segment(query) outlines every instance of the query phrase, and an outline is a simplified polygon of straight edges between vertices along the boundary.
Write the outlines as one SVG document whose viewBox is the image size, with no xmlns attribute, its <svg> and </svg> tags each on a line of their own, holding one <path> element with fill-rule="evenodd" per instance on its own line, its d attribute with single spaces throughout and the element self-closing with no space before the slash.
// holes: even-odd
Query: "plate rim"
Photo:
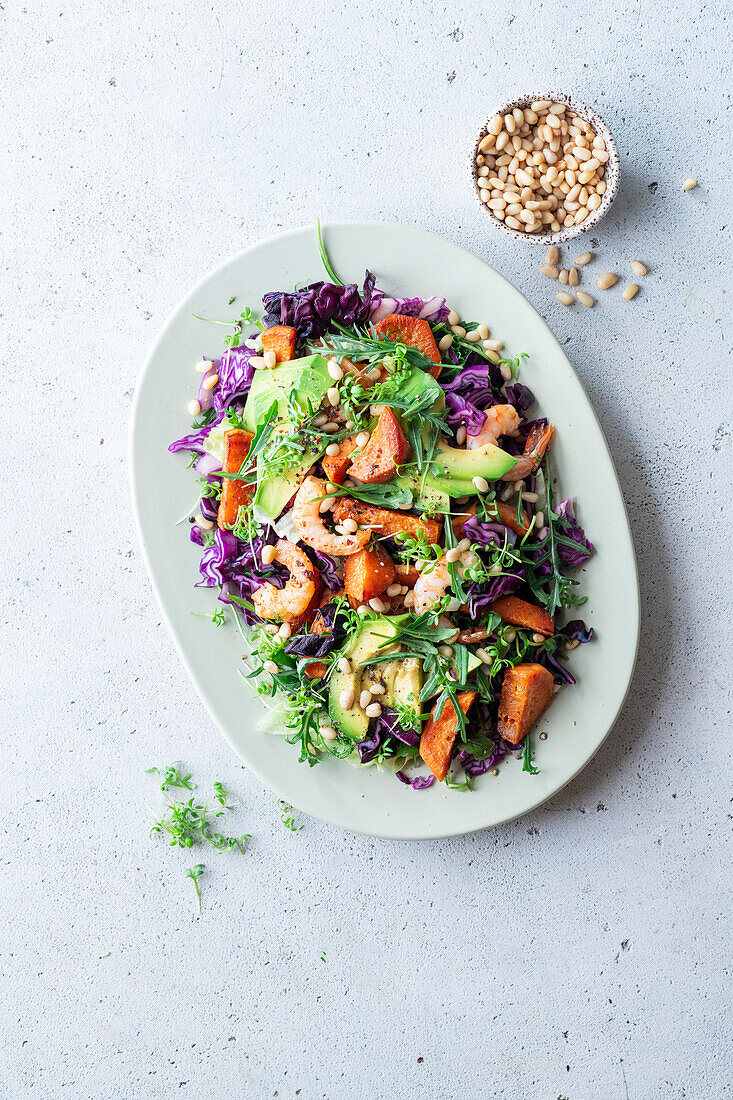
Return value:
<svg viewBox="0 0 733 1100">
<path fill-rule="evenodd" d="M 480 256 L 452 240 L 430 230 L 395 222 L 351 220 L 320 222 L 323 236 L 330 230 L 358 229 L 379 231 L 396 229 L 446 244 L 489 269 L 493 275 L 507 284 L 533 312 L 544 330 L 544 334 L 556 345 L 584 396 L 603 447 L 618 490 L 634 573 L 633 628 L 633 653 L 624 690 L 613 713 L 605 719 L 606 729 L 591 751 L 559 786 L 514 813 L 509 813 L 492 822 L 446 830 L 442 828 L 427 833 L 423 830 L 411 834 L 407 831 L 391 832 L 388 825 L 375 822 L 376 831 L 346 824 L 330 816 L 328 811 L 301 808 L 288 791 L 287 798 L 297 809 L 343 831 L 382 840 L 411 842 L 449 839 L 453 837 L 466 836 L 508 824 L 541 808 L 569 786 L 591 762 L 609 737 L 627 700 L 635 675 L 640 642 L 641 620 L 641 600 L 637 556 L 626 503 L 614 461 L 596 411 L 571 361 L 546 320 L 522 291 L 504 275 Z M 136 378 L 128 425 L 128 460 L 131 504 L 138 540 L 149 581 L 175 649 L 209 717 L 241 762 L 270 790 L 280 798 L 284 793 L 249 760 L 245 758 L 225 726 L 219 722 L 209 706 L 208 695 L 193 668 L 171 620 L 156 579 L 142 522 L 137 492 L 135 442 L 139 416 L 142 408 L 141 391 L 152 362 L 176 322 L 184 304 L 226 268 L 241 260 L 253 251 L 274 242 L 315 232 L 315 223 L 308 223 L 267 235 L 221 260 L 201 276 L 172 307 L 151 343 Z"/>
</svg>

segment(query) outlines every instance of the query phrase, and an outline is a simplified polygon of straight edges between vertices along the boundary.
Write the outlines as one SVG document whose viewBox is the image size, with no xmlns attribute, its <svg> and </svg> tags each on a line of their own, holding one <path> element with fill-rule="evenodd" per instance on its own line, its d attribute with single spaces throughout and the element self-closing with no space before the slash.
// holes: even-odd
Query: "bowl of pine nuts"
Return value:
<svg viewBox="0 0 733 1100">
<path fill-rule="evenodd" d="M 580 235 L 599 222 L 608 209 L 616 193 L 619 175 L 619 156 L 614 140 L 605 122 L 588 106 L 571 97 L 550 93 L 543 95 L 522 97 L 503 103 L 482 126 L 472 148 L 471 169 L 475 194 L 482 208 L 496 226 L 515 238 L 545 245 L 562 243 Z"/>
</svg>

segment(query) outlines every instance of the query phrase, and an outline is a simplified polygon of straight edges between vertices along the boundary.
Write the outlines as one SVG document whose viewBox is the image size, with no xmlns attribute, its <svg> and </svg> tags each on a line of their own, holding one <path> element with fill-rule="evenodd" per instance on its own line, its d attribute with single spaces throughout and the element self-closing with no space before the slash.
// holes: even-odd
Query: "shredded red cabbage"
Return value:
<svg viewBox="0 0 733 1100">
<path fill-rule="evenodd" d="M 472 544 L 480 546 L 488 546 L 493 543 L 503 545 L 506 539 L 507 545 L 514 546 L 517 536 L 514 531 L 499 523 L 482 522 L 476 516 L 472 516 L 464 522 L 463 531 L 464 537 L 469 538 Z"/>
<path fill-rule="evenodd" d="M 409 786 L 415 790 L 421 790 L 430 788 L 436 780 L 434 776 L 417 776 L 411 780 L 402 770 L 395 773 L 396 778 L 403 784 Z"/>
<path fill-rule="evenodd" d="M 570 547 L 558 542 L 558 554 L 562 561 L 570 568 L 576 569 L 587 561 L 593 550 L 593 546 L 587 538 L 583 529 L 576 521 L 572 498 L 567 498 L 555 507 L 555 514 L 568 523 L 561 527 L 561 534 L 579 544 L 579 547 Z"/>
<path fill-rule="evenodd" d="M 485 412 L 459 393 L 446 392 L 445 397 L 448 410 L 446 417 L 447 422 L 454 428 L 464 424 L 468 435 L 477 436 L 483 428 L 486 418 Z"/>
<path fill-rule="evenodd" d="M 242 398 L 248 393 L 255 371 L 251 364 L 250 360 L 256 353 L 243 345 L 235 348 L 229 348 L 220 361 L 218 369 L 219 380 L 212 392 L 213 404 L 219 414 L 223 413 L 229 406 L 235 398 Z"/>
<path fill-rule="evenodd" d="M 191 433 L 172 443 L 168 448 L 169 452 L 176 453 L 183 450 L 192 451 L 201 454 L 205 454 L 205 448 L 204 444 L 212 429 L 218 425 L 224 417 L 224 413 L 222 410 L 211 423 Z"/>
<path fill-rule="evenodd" d="M 516 572 L 498 576 L 486 584 L 473 583 L 466 590 L 466 601 L 471 617 L 476 618 L 490 609 L 491 603 L 500 596 L 514 594 L 521 588 L 524 581 L 524 571 L 520 568 Z"/>
<path fill-rule="evenodd" d="M 369 319 L 375 277 L 367 270 L 361 296 L 356 284 L 339 285 L 323 282 L 316 282 L 304 288 L 290 292 L 267 292 L 262 299 L 265 310 L 264 324 L 267 328 L 280 324 L 296 327 L 300 339 L 320 337 L 325 333 L 330 323 L 335 321 L 345 325 L 363 323 Z"/>
</svg>

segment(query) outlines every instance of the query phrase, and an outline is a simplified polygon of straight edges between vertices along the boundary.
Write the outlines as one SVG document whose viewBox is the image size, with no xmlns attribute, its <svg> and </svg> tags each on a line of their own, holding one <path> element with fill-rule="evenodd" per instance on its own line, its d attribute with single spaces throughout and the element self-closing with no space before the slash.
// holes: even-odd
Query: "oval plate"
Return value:
<svg viewBox="0 0 733 1100">
<path fill-rule="evenodd" d="M 444 295 L 462 316 L 485 321 L 511 357 L 523 351 L 531 355 L 520 376 L 536 393 L 542 411 L 558 428 L 551 450 L 562 496 L 576 497 L 579 519 L 597 550 L 579 577 L 589 602 L 579 612 L 596 631 L 595 641 L 572 652 L 572 667 L 579 684 L 561 690 L 536 729 L 549 733 L 546 742 L 533 737 L 538 776 L 523 774 L 519 760 L 506 759 L 498 777 L 479 777 L 473 793 L 447 790 L 441 785 L 419 793 L 401 785 L 391 773 L 328 759 L 314 767 L 298 763 L 298 747 L 258 727 L 267 710 L 242 677 L 241 645 L 233 623 L 217 629 L 191 611 L 211 611 L 215 605 L 214 591 L 195 588 L 199 550 L 188 541 L 187 524 L 175 525 L 196 500 L 194 481 L 184 455 L 169 455 L 167 445 L 189 429 L 185 409 L 199 381 L 191 366 L 202 354 L 220 355 L 225 329 L 196 320 L 192 314 L 213 318 L 237 317 L 245 306 L 259 307 L 262 293 L 324 279 L 314 227 L 295 230 L 256 244 L 209 273 L 173 312 L 154 345 L 138 382 L 131 423 L 132 500 L 151 581 L 183 663 L 217 726 L 248 767 L 279 796 L 304 811 L 340 827 L 365 834 L 392 839 L 431 839 L 463 834 L 505 822 L 539 806 L 571 780 L 590 760 L 609 732 L 623 704 L 633 673 L 639 635 L 639 598 L 636 566 L 627 516 L 610 454 L 591 406 L 565 354 L 544 321 L 517 289 L 479 258 L 430 233 L 396 225 L 355 223 L 324 226 L 324 239 L 333 266 L 343 279 L 360 282 L 367 267 L 377 275 L 377 286 L 397 295 Z"/>
</svg>

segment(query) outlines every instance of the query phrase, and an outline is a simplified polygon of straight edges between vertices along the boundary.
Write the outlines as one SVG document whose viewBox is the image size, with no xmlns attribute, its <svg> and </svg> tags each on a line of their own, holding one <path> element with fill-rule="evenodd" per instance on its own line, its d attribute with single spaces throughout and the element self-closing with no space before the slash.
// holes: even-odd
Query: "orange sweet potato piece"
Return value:
<svg viewBox="0 0 733 1100">
<path fill-rule="evenodd" d="M 437 543 L 442 529 L 442 520 L 430 519 L 423 516 L 414 516 L 401 511 L 395 511 L 362 502 L 349 497 L 341 497 L 336 502 L 332 510 L 335 522 L 341 524 L 345 519 L 352 518 L 360 525 L 371 527 L 374 531 L 390 537 L 400 532 L 405 532 L 416 538 L 423 531 L 430 543 Z"/>
<path fill-rule="evenodd" d="M 407 563 L 395 563 L 395 580 L 398 582 L 411 588 L 414 586 L 420 574 L 415 567 Z"/>
<path fill-rule="evenodd" d="M 435 364 L 441 363 L 441 356 L 429 324 L 426 320 L 397 314 L 390 314 L 376 324 L 375 328 L 378 335 L 416 348 Z"/>
<path fill-rule="evenodd" d="M 393 581 L 395 576 L 395 569 L 391 557 L 381 546 L 377 545 L 373 547 L 367 547 L 348 557 L 344 561 L 343 571 L 346 593 L 353 608 L 355 608 L 382 594 Z"/>
<path fill-rule="evenodd" d="M 253 487 L 241 480 L 225 478 L 222 481 L 222 494 L 217 517 L 218 527 L 231 528 L 235 525 L 240 506 L 247 505 L 251 502 Z M 228 473 L 238 473 L 248 454 L 253 435 L 241 429 L 233 429 L 224 434 L 224 459 L 223 470 Z"/>
<path fill-rule="evenodd" d="M 356 480 L 366 483 L 384 483 L 393 479 L 398 472 L 399 468 L 407 459 L 410 448 L 397 418 L 390 408 L 384 407 L 380 413 L 378 423 L 372 432 L 368 443 L 358 458 L 351 464 L 349 475 Z"/>
<path fill-rule="evenodd" d="M 490 606 L 490 610 L 497 612 L 504 621 L 523 628 L 550 636 L 554 635 L 554 625 L 552 617 L 542 608 L 512 595 L 505 595 L 497 598 Z"/>
<path fill-rule="evenodd" d="M 551 673 L 541 665 L 533 663 L 523 663 L 507 670 L 504 676 L 498 714 L 497 729 L 501 737 L 513 744 L 520 743 L 547 707 L 552 699 L 554 687 L 554 679 Z"/>
<path fill-rule="evenodd" d="M 262 331 L 261 336 L 264 351 L 271 351 L 275 353 L 277 363 L 291 361 L 294 357 L 297 333 L 295 328 L 289 326 L 277 325 Z"/>
<path fill-rule="evenodd" d="M 325 477 L 334 484 L 342 484 L 351 460 L 350 456 L 356 448 L 356 436 L 346 436 L 339 443 L 339 454 L 334 456 L 324 455 L 321 461 Z"/>
<path fill-rule="evenodd" d="M 435 776 L 440 781 L 444 780 L 448 772 L 454 744 L 458 731 L 458 723 L 453 704 L 446 700 L 439 718 L 434 718 L 435 706 L 423 730 L 420 743 L 420 755 Z M 475 691 L 466 691 L 458 693 L 458 704 L 466 715 L 477 694 Z"/>
</svg>

